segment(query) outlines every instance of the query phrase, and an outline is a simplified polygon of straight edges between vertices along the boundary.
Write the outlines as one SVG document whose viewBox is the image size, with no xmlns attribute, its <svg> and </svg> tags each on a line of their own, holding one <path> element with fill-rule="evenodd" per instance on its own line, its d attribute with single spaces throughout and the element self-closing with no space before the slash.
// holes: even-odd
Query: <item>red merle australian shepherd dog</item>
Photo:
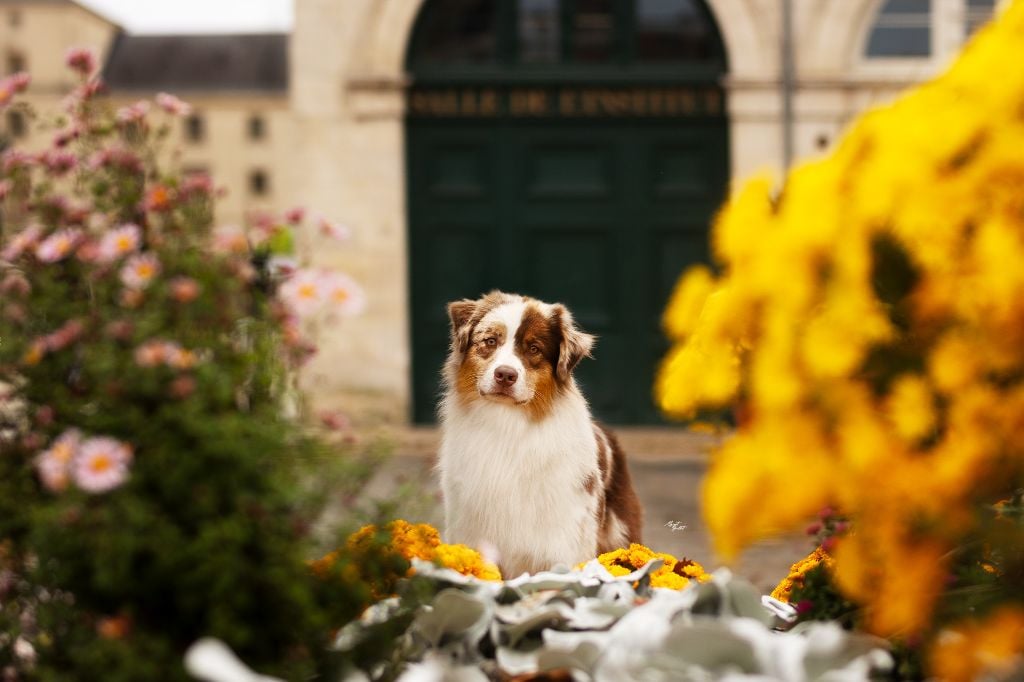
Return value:
<svg viewBox="0 0 1024 682">
<path fill-rule="evenodd" d="M 589 354 L 595 338 L 576 329 L 569 311 L 562 305 L 495 291 L 479 299 L 450 302 L 451 350 L 444 369 L 445 393 L 440 406 L 442 438 L 438 462 L 445 509 L 445 541 L 495 549 L 500 568 L 506 577 L 582 562 L 604 552 L 641 540 L 642 509 L 634 492 L 626 462 L 613 433 L 594 421 L 571 373 L 579 361 Z"/>
</svg>

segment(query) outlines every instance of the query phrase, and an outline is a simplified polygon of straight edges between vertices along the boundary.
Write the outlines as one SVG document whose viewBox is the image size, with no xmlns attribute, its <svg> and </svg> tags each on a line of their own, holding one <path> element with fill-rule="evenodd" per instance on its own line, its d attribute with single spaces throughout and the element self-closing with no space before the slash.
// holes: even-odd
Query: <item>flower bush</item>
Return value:
<svg viewBox="0 0 1024 682">
<path fill-rule="evenodd" d="M 410 562 L 414 559 L 431 562 L 464 575 L 487 581 L 501 581 L 502 577 L 497 566 L 487 560 L 476 550 L 465 545 L 442 543 L 438 530 L 429 524 L 412 524 L 400 518 L 388 523 L 382 533 L 375 525 L 366 525 L 348 537 L 344 551 L 335 550 L 310 564 L 314 573 L 323 576 L 333 567 L 340 557 L 345 556 L 354 560 L 353 570 L 358 570 L 358 558 L 368 553 L 382 550 Z M 627 548 L 621 548 L 599 555 L 596 560 L 611 575 L 617 577 L 631 574 L 656 559 L 662 563 L 650 573 L 650 587 L 681 590 L 693 583 L 709 581 L 710 577 L 699 563 L 685 558 L 677 559 L 672 555 L 655 552 L 643 545 L 633 543 Z M 364 580 L 376 584 L 375 595 L 378 599 L 393 593 L 399 579 L 413 576 L 415 572 L 411 565 L 388 576 L 363 576 Z M 575 568 L 580 570 L 587 566 L 585 562 Z"/>
<path fill-rule="evenodd" d="M 416 573 L 410 563 L 412 559 L 434 562 L 438 565 L 454 570 L 464 575 L 473 576 L 483 580 L 500 581 L 501 575 L 497 567 L 485 560 L 479 552 L 465 545 L 454 545 L 441 543 L 439 532 L 428 524 L 411 524 L 401 518 L 387 523 L 383 532 L 374 524 L 364 526 L 348 537 L 344 550 L 334 550 L 310 564 L 312 571 L 320 577 L 325 577 L 343 556 L 349 560 L 349 570 L 353 576 L 374 586 L 373 599 L 381 599 L 394 593 L 398 580 Z M 392 560 L 390 565 L 395 569 L 388 573 L 359 573 L 364 566 L 375 570 L 379 562 L 367 561 L 366 558 L 380 553 L 390 556 Z"/>
<path fill-rule="evenodd" d="M 371 589 L 358 579 L 319 582 L 310 575 L 305 561 L 318 550 L 311 533 L 328 493 L 353 496 L 369 469 L 327 444 L 303 422 L 282 415 L 283 402 L 300 366 L 316 348 L 302 333 L 307 320 L 356 313 L 365 300 L 356 283 L 341 275 L 300 267 L 293 244 L 306 228 L 301 215 L 259 217 L 250 229 L 212 227 L 216 190 L 207 176 L 183 176 L 163 162 L 167 130 L 188 106 L 170 94 L 112 111 L 99 95 L 102 88 L 91 53 L 73 50 L 67 61 L 80 80 L 51 129 L 51 144 L 37 152 L 8 148 L 0 157 L 2 228 L 0 243 L 0 595 L 0 665 L 4 679 L 185 680 L 181 657 L 191 643 L 206 634 L 222 639 L 258 668 L 299 680 L 337 664 L 326 648 L 331 630 L 359 613 Z M 25 107 L 12 99 L 30 80 L 20 73 L 0 82 L 0 106 Z"/>
<path fill-rule="evenodd" d="M 1024 3 L 1014 3 L 972 41 L 948 73 L 861 117 L 829 157 L 797 167 L 776 192 L 768 179 L 755 179 L 737 190 L 715 221 L 713 242 L 720 275 L 701 268 L 684 275 L 665 313 L 666 330 L 677 342 L 659 373 L 656 393 L 664 411 L 679 418 L 734 405 L 738 431 L 715 456 L 703 489 L 703 512 L 720 552 L 728 558 L 754 540 L 797 527 L 827 504 L 849 516 L 852 530 L 834 541 L 834 580 L 845 597 L 863 605 L 865 628 L 910 643 L 945 642 L 944 628 L 966 613 L 982 614 L 1000 605 L 1021 614 L 1024 534 L 1019 518 L 999 520 L 991 505 L 1024 487 L 1024 160 L 1024 73 L 999 70 L 999 65 L 1024 59 Z M 980 625 L 950 626 L 970 642 Z M 997 558 L 998 569 L 980 570 L 984 556 Z M 1019 638 L 1010 649 L 1024 651 Z"/>
</svg>

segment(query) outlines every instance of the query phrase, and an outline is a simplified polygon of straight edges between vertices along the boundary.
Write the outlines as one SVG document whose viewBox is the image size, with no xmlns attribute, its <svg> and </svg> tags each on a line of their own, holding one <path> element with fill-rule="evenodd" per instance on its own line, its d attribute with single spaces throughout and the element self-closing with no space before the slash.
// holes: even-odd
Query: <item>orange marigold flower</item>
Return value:
<svg viewBox="0 0 1024 682">
<path fill-rule="evenodd" d="M 804 558 L 791 565 L 789 575 L 780 582 L 771 593 L 771 597 L 787 603 L 794 588 L 803 585 L 806 574 L 819 565 L 823 564 L 829 569 L 833 564 L 833 560 L 822 547 L 818 547 Z"/>
</svg>

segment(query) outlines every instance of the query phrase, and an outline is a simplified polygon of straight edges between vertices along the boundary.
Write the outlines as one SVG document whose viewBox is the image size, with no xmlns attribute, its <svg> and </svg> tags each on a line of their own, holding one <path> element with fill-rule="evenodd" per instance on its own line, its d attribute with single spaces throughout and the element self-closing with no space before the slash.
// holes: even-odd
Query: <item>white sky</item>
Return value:
<svg viewBox="0 0 1024 682">
<path fill-rule="evenodd" d="M 242 33 L 287 31 L 291 28 L 293 19 L 292 0 L 74 0 L 80 4 L 116 22 L 132 33 Z"/>
</svg>

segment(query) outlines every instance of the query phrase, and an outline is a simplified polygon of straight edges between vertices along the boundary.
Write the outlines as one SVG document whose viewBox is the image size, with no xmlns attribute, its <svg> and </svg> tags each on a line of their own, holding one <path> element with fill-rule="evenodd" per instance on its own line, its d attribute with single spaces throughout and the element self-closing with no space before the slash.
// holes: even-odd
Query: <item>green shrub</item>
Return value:
<svg viewBox="0 0 1024 682">
<path fill-rule="evenodd" d="M 361 304 L 358 288 L 343 276 L 302 270 L 288 276 L 292 229 L 302 229 L 300 211 L 279 219 L 263 218 L 253 230 L 211 229 L 215 192 L 208 178 L 183 175 L 161 164 L 168 128 L 188 106 L 169 95 L 157 96 L 158 112 L 145 101 L 113 112 L 96 94 L 100 89 L 90 55 L 76 51 L 68 59 L 81 78 L 56 126 L 52 145 L 37 154 L 9 148 L 2 155 L 3 236 L 0 248 L 0 667 L 22 679 L 185 680 L 181 655 L 194 640 L 207 635 L 222 639 L 254 668 L 291 679 L 305 679 L 334 665 L 325 648 L 333 631 L 359 613 L 370 595 L 362 583 L 314 578 L 306 563 L 318 553 L 312 535 L 327 494 L 357 491 L 368 470 L 297 419 L 282 416 L 282 398 L 313 347 L 300 333 L 311 295 L 321 302 L 334 295 L 336 313 L 354 312 Z M 23 89 L 28 78 L 19 74 L 0 84 L 4 94 Z M 321 289 L 311 293 L 301 287 L 307 279 Z"/>
</svg>

